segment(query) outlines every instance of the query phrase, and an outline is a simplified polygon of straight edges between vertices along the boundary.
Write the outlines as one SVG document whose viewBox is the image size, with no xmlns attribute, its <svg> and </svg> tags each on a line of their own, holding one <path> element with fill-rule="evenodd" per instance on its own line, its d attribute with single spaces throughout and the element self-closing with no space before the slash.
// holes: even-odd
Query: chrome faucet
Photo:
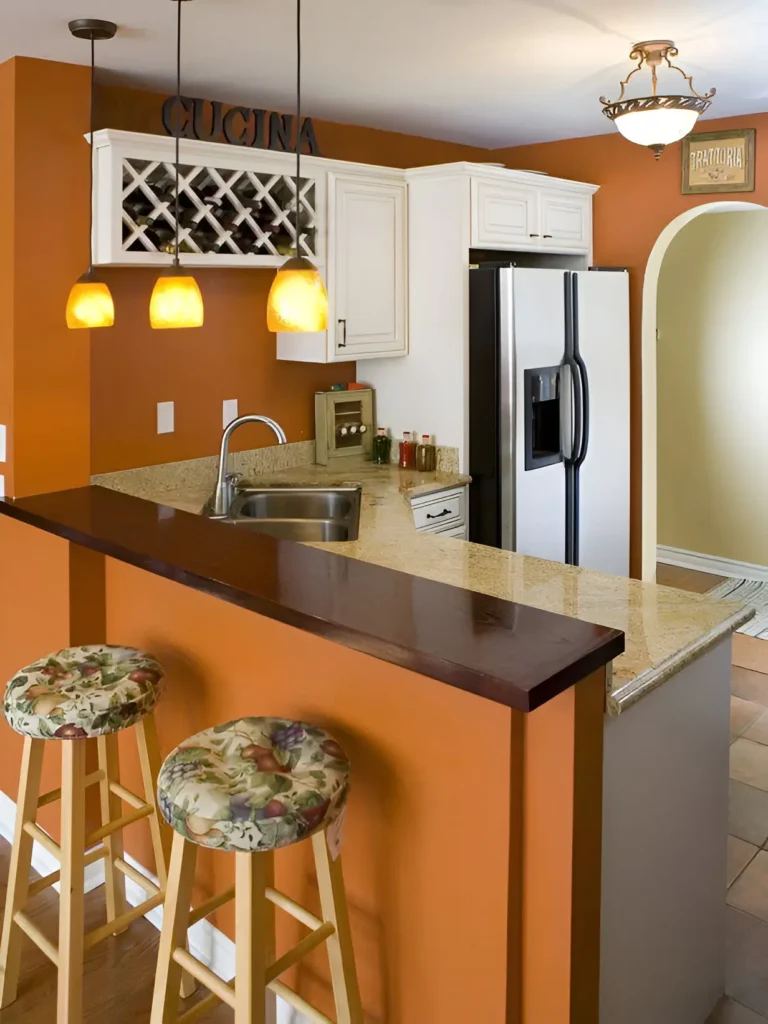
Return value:
<svg viewBox="0 0 768 1024">
<path fill-rule="evenodd" d="M 279 444 L 287 444 L 287 438 L 283 430 L 277 422 L 268 417 L 259 415 L 244 415 L 232 421 L 225 429 L 222 437 L 217 480 L 214 502 L 214 515 L 225 516 L 234 497 L 233 489 L 234 477 L 227 475 L 227 466 L 229 455 L 229 442 L 232 435 L 240 426 L 249 423 L 263 422 L 272 429 L 278 440 Z"/>
</svg>

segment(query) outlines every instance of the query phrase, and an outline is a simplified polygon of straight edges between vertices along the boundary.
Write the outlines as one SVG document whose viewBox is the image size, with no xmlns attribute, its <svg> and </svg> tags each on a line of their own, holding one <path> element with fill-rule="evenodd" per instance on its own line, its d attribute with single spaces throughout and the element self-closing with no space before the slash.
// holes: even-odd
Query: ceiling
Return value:
<svg viewBox="0 0 768 1024">
<path fill-rule="evenodd" d="M 759 0 L 420 0 L 304 0 L 304 107 L 313 117 L 383 128 L 489 147 L 591 135 L 615 130 L 601 114 L 598 96 L 617 97 L 619 80 L 630 70 L 628 55 L 632 42 L 657 37 L 673 38 L 680 49 L 679 60 L 701 91 L 717 86 L 712 117 L 754 112 L 768 108 L 768 74 L 763 70 L 768 39 L 768 2 Z M 288 0 L 198 0 L 184 5 L 184 93 L 290 112 L 295 104 L 295 5 Z M 173 92 L 175 5 L 167 0 L 0 0 L 0 59 L 23 55 L 87 64 L 88 44 L 70 38 L 66 26 L 71 17 L 95 16 L 118 22 L 119 36 L 96 49 L 103 79 Z"/>
</svg>

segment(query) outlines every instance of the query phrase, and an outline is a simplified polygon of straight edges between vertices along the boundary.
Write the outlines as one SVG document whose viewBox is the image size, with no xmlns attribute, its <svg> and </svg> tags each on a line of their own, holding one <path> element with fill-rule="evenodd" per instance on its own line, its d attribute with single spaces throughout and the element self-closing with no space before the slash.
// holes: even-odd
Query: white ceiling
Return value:
<svg viewBox="0 0 768 1024">
<path fill-rule="evenodd" d="M 764 70 L 768 36 L 767 0 L 304 0 L 305 110 L 312 116 L 492 147 L 596 134 L 615 130 L 601 114 L 598 96 L 617 97 L 619 80 L 630 70 L 628 55 L 632 42 L 657 37 L 673 38 L 680 49 L 679 59 L 700 91 L 718 87 L 711 116 L 756 112 L 768 108 L 768 73 Z M 289 0 L 196 0 L 185 5 L 184 93 L 287 111 L 294 109 L 294 4 Z M 117 21 L 121 29 L 115 40 L 99 45 L 96 56 L 105 78 L 172 92 L 176 4 L 165 0 L 0 0 L 0 60 L 18 54 L 87 64 L 88 44 L 71 39 L 66 28 L 70 18 L 93 16 Z"/>
</svg>

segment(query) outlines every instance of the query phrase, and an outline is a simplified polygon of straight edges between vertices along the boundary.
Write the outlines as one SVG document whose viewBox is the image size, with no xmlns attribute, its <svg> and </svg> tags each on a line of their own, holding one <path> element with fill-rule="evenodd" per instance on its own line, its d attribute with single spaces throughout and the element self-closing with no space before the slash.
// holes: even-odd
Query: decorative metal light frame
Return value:
<svg viewBox="0 0 768 1024">
<path fill-rule="evenodd" d="M 694 112 L 696 116 L 693 121 L 708 109 L 716 92 L 715 88 L 704 94 L 697 92 L 693 85 L 692 76 L 686 74 L 684 70 L 671 61 L 680 53 L 672 40 L 651 40 L 635 44 L 630 53 L 630 60 L 637 61 L 637 65 L 621 83 L 621 92 L 617 100 L 611 101 L 604 97 L 600 98 L 605 116 L 612 120 L 621 132 L 620 119 L 628 114 L 669 110 L 688 111 Z M 688 85 L 689 94 L 659 95 L 657 70 L 664 62 L 672 70 L 679 72 Z M 645 66 L 651 70 L 652 91 L 650 96 L 624 99 L 629 81 Z M 679 138 L 659 139 L 648 145 L 658 159 L 667 144 Z"/>
</svg>

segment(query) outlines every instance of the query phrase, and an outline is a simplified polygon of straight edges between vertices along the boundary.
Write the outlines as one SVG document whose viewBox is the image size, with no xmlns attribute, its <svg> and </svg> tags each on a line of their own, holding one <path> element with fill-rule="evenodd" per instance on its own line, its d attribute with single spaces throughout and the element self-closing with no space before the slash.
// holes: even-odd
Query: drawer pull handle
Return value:
<svg viewBox="0 0 768 1024">
<path fill-rule="evenodd" d="M 452 513 L 451 509 L 446 508 L 443 512 L 434 515 L 427 513 L 426 516 L 427 519 L 437 519 L 445 517 L 447 515 L 451 515 Z"/>
<path fill-rule="evenodd" d="M 544 234 L 543 237 L 546 238 L 551 238 L 554 236 L 551 234 Z"/>
<path fill-rule="evenodd" d="M 535 233 L 530 233 L 530 236 L 528 237 L 540 237 L 539 234 Z"/>
</svg>

